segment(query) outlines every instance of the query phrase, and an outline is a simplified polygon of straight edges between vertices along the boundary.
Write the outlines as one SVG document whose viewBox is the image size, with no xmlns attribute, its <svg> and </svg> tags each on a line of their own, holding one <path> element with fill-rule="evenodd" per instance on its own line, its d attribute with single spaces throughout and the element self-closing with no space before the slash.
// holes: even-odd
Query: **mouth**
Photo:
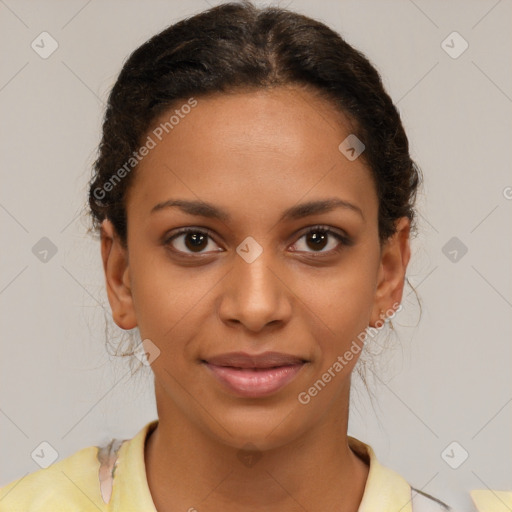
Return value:
<svg viewBox="0 0 512 512">
<path fill-rule="evenodd" d="M 273 352 L 268 352 L 258 355 L 251 355 L 244 353 L 231 353 L 200 360 L 211 373 L 225 388 L 239 396 L 255 398 L 268 396 L 277 392 L 283 388 L 292 380 L 309 361 L 299 357 Z"/>
</svg>

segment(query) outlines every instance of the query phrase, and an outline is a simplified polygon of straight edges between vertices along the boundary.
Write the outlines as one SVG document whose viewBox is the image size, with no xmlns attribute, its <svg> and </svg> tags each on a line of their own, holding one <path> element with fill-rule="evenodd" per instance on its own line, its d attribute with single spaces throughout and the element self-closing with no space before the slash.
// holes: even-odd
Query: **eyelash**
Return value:
<svg viewBox="0 0 512 512">
<path fill-rule="evenodd" d="M 326 226 L 321 225 L 317 225 L 309 228 L 298 237 L 297 241 L 310 234 L 320 232 L 327 235 L 330 235 L 337 239 L 340 243 L 336 248 L 325 252 L 305 251 L 309 256 L 318 257 L 322 257 L 338 253 L 342 250 L 344 246 L 349 246 L 353 244 L 352 240 L 348 237 L 337 232 Z M 205 228 L 184 227 L 164 240 L 164 245 L 168 246 L 175 239 L 184 234 L 190 233 L 206 235 L 215 242 L 212 232 Z M 174 249 L 171 249 L 183 256 L 188 257 L 195 257 L 204 253 L 188 253 Z M 293 251 L 296 252 L 305 252 L 303 251 Z"/>
</svg>

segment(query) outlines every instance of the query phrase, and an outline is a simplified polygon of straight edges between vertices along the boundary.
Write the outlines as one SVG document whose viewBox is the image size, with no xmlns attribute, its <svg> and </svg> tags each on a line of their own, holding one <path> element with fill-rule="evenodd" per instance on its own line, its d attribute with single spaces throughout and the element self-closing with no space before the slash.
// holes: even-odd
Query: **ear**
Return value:
<svg viewBox="0 0 512 512">
<path fill-rule="evenodd" d="M 409 238 L 410 234 L 410 220 L 406 217 L 401 217 L 396 224 L 396 232 L 383 244 L 375 298 L 371 316 L 370 326 L 374 328 L 377 320 L 382 319 L 382 313 L 388 312 L 388 315 L 397 308 L 402 299 L 404 285 L 407 266 L 411 255 Z"/>
<path fill-rule="evenodd" d="M 101 238 L 101 253 L 106 282 L 106 286 L 108 298 L 112 311 L 112 315 L 116 324 L 123 329 L 128 330 L 137 326 L 131 291 L 130 274 L 127 249 L 122 245 L 113 225 L 107 218 L 102 223 L 100 228 Z"/>
</svg>

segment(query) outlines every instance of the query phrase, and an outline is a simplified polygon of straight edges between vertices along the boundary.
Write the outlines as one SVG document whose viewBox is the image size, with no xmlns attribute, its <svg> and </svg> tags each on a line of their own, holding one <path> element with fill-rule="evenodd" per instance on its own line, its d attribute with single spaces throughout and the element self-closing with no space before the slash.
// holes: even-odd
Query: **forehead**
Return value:
<svg viewBox="0 0 512 512">
<path fill-rule="evenodd" d="M 144 138 L 150 137 L 155 145 L 138 165 L 128 196 L 128 209 L 136 209 L 138 214 L 148 214 L 155 204 L 175 198 L 187 198 L 216 204 L 236 215 L 263 215 L 275 208 L 281 211 L 301 201 L 335 196 L 357 204 L 371 216 L 376 216 L 377 202 L 370 172 L 361 157 L 351 162 L 340 150 L 339 145 L 352 133 L 350 120 L 337 111 L 331 103 L 303 89 L 281 87 L 273 89 L 195 98 L 197 104 L 192 108 L 181 108 L 179 103 L 157 119 Z"/>
</svg>

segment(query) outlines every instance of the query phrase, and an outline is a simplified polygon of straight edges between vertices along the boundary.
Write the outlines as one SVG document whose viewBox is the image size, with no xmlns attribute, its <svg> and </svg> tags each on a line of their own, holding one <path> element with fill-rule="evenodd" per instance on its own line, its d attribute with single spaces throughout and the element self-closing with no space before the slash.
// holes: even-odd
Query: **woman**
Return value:
<svg viewBox="0 0 512 512">
<path fill-rule="evenodd" d="M 365 342 L 399 311 L 410 252 L 409 241 L 415 220 L 414 200 L 421 177 L 408 152 L 408 141 L 397 111 L 370 62 L 324 24 L 280 8 L 259 9 L 247 3 L 222 5 L 173 25 L 143 44 L 127 60 L 109 97 L 100 149 L 90 186 L 89 204 L 95 227 L 101 232 L 101 249 L 108 296 L 115 324 L 126 330 L 138 328 L 144 343 L 133 350 L 154 372 L 158 419 L 144 426 L 133 439 L 88 448 L 5 487 L 0 496 L 0 510 L 211 511 L 313 511 L 336 510 L 368 512 L 450 510 L 442 501 L 412 488 L 403 477 L 378 462 L 371 447 L 347 435 L 351 375 Z"/>
</svg>

